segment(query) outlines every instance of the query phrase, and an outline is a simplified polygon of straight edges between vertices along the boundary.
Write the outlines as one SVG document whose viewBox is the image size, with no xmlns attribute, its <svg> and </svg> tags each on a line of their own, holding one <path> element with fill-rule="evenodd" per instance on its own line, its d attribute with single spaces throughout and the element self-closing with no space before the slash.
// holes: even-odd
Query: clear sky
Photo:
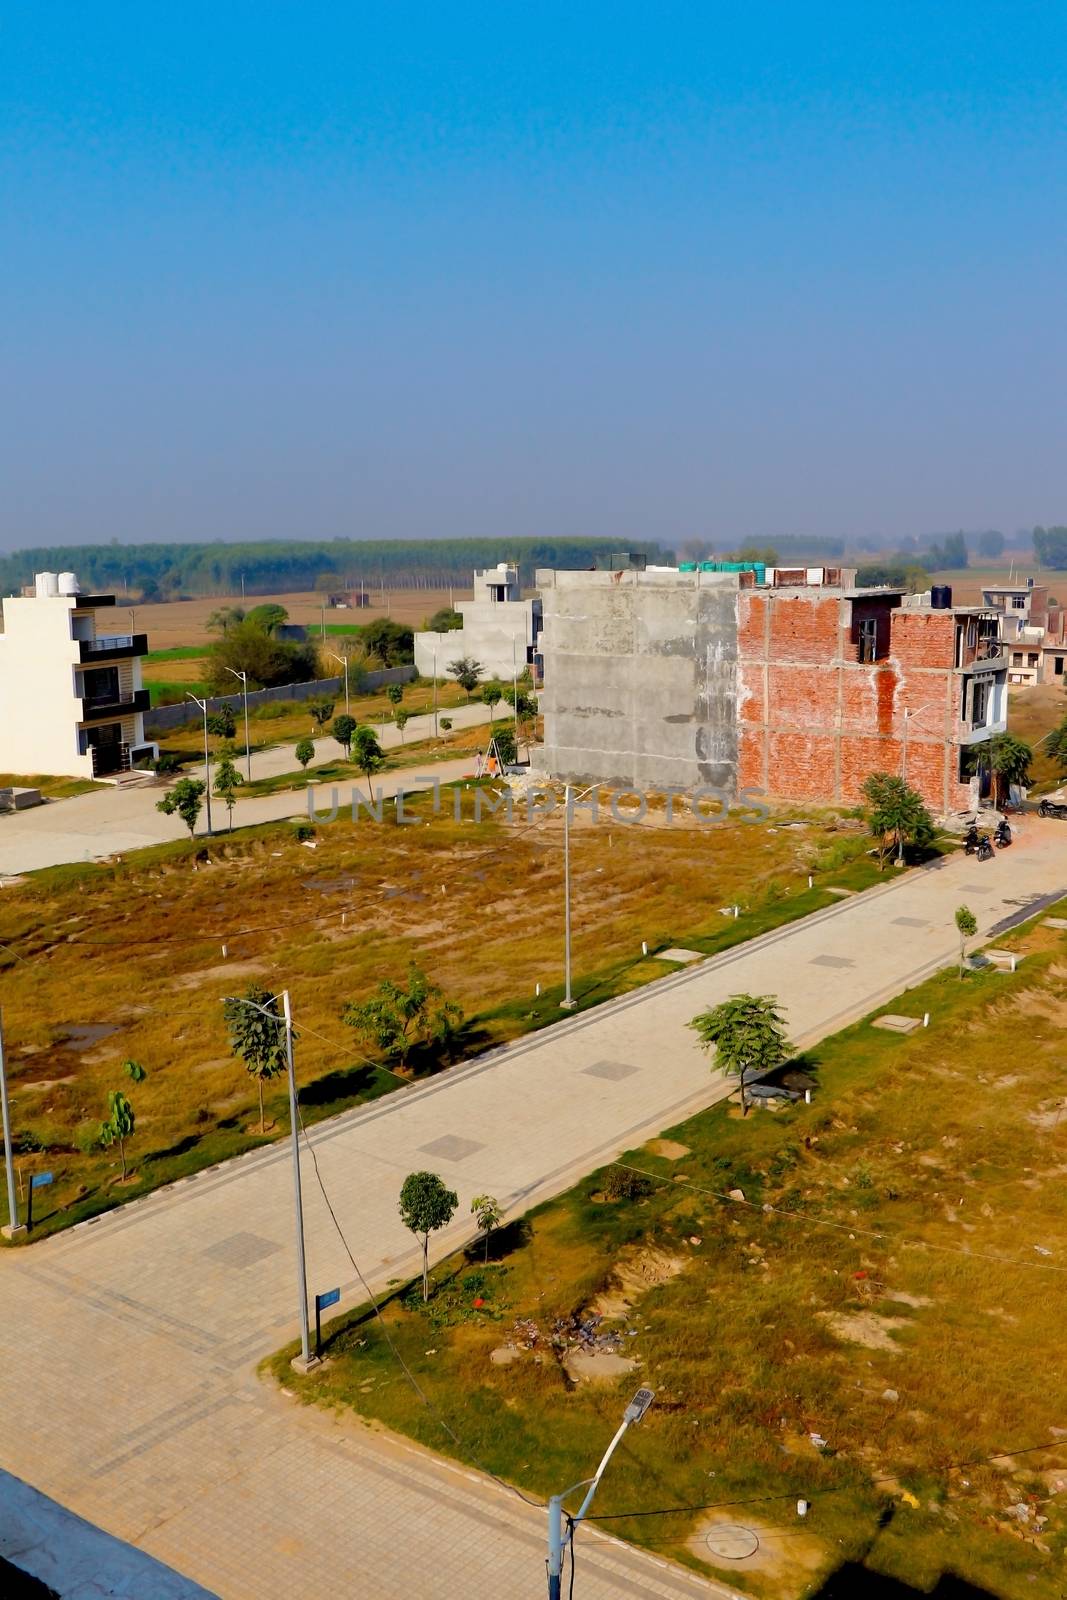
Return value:
<svg viewBox="0 0 1067 1600">
<path fill-rule="evenodd" d="M 9 0 L 0 17 L 1 546 L 104 538 L 596 534 L 736 539 L 792 533 L 902 533 L 1067 520 L 1067 5 L 1050 0 L 870 0 L 698 3 L 363 4 Z"/>
</svg>

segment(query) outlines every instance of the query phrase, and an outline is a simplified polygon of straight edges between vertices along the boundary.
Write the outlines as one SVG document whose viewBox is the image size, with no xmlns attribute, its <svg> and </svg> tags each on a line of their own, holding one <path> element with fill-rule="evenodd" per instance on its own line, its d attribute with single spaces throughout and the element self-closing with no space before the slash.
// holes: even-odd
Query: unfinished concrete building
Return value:
<svg viewBox="0 0 1067 1600">
<path fill-rule="evenodd" d="M 963 808 L 977 798 L 973 749 L 1006 728 L 1006 659 L 1000 648 L 997 612 L 989 607 L 953 608 L 947 589 L 907 600 L 904 590 L 857 588 L 850 569 L 753 569 L 744 572 L 655 568 L 606 572 L 538 572 L 543 608 L 545 767 L 554 776 L 650 790 L 710 788 L 731 795 L 756 787 L 772 798 L 815 803 L 856 802 L 871 771 L 902 772 L 937 814 Z"/>
</svg>

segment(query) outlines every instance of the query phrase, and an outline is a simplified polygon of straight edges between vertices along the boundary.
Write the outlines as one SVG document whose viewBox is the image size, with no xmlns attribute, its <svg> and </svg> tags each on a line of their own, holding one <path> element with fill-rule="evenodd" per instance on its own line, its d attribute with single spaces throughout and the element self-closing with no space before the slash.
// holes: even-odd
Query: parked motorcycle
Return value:
<svg viewBox="0 0 1067 1600">
<path fill-rule="evenodd" d="M 984 861 L 992 858 L 994 854 L 993 846 L 988 835 L 982 835 L 979 840 L 975 854 L 978 861 Z"/>
<path fill-rule="evenodd" d="M 1012 834 L 1011 829 L 1005 818 L 998 823 L 993 836 L 993 842 L 997 847 L 1002 849 L 1012 845 Z"/>
<path fill-rule="evenodd" d="M 964 837 L 964 846 L 965 854 L 970 855 L 976 853 L 980 845 L 982 837 L 979 833 L 976 825 L 971 824 L 968 829 Z"/>
</svg>

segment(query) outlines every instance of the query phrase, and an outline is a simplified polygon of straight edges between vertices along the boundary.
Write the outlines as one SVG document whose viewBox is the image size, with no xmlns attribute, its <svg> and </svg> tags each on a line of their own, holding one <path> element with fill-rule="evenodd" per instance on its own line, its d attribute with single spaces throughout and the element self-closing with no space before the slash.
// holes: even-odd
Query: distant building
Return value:
<svg viewBox="0 0 1067 1600">
<path fill-rule="evenodd" d="M 0 601 L 0 770 L 24 774 L 72 775 L 93 778 L 116 777 L 137 762 L 158 755 L 158 747 L 144 739 L 143 714 L 149 707 L 149 694 L 142 686 L 140 657 L 147 651 L 146 635 L 119 631 L 115 621 L 115 596 L 80 595 L 74 574 L 39 573 L 31 595 L 11 597 Z"/>
<path fill-rule="evenodd" d="M 745 788 L 760 788 L 768 797 L 811 803 L 856 803 L 872 771 L 902 773 L 939 815 L 972 805 L 978 793 L 971 747 L 1006 729 L 1006 660 L 999 641 L 999 613 L 993 607 L 953 607 L 947 588 L 906 600 L 904 589 L 857 589 L 852 569 L 816 568 L 716 570 L 707 562 L 700 568 L 537 573 L 544 611 L 544 764 L 553 776 L 649 790 L 711 788 L 730 796 Z"/>
<path fill-rule="evenodd" d="M 1030 686 L 1043 680 L 1043 650 L 1050 618 L 1047 586 L 1036 584 L 1032 577 L 1023 583 L 985 586 L 982 592 L 983 604 L 993 608 L 1001 615 L 1000 633 L 1009 659 L 1008 682 L 1013 685 Z"/>
<path fill-rule="evenodd" d="M 415 663 L 420 676 L 433 677 L 446 677 L 449 663 L 465 656 L 481 663 L 484 679 L 509 679 L 531 667 L 536 677 L 540 664 L 537 656 L 541 619 L 541 601 L 521 598 L 518 569 L 504 563 L 474 574 L 474 600 L 458 602 L 456 609 L 464 621 L 461 628 L 442 633 L 417 631 L 414 637 Z"/>
</svg>

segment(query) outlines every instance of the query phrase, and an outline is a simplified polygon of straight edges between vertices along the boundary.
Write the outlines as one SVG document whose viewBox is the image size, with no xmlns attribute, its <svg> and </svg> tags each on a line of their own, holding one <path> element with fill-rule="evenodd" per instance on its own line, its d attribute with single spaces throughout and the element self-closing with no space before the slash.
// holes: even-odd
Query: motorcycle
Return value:
<svg viewBox="0 0 1067 1600">
<path fill-rule="evenodd" d="M 1002 819 L 998 824 L 994 833 L 993 840 L 994 844 L 999 848 L 1003 849 L 1011 845 L 1012 841 L 1012 834 L 1011 829 L 1007 821 Z"/>
<path fill-rule="evenodd" d="M 994 854 L 993 846 L 988 836 L 983 834 L 979 840 L 975 854 L 978 861 L 984 861 L 992 858 Z"/>
<path fill-rule="evenodd" d="M 979 848 L 983 836 L 980 835 L 976 826 L 972 823 L 969 827 L 964 837 L 964 850 L 967 855 L 975 854 Z"/>
</svg>

